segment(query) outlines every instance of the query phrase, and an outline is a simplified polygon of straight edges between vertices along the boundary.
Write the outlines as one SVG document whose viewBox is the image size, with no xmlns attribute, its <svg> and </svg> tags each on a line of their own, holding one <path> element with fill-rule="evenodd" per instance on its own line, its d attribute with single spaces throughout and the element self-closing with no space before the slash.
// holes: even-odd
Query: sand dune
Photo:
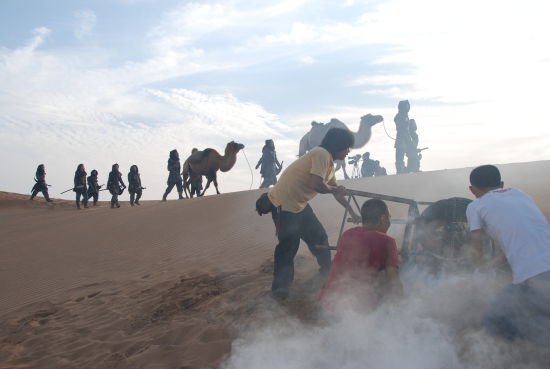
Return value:
<svg viewBox="0 0 550 369">
<path fill-rule="evenodd" d="M 230 351 L 232 341 L 242 329 L 263 311 L 279 314 L 292 314 L 305 321 L 311 317 L 315 289 L 322 283 L 313 277 L 315 267 L 305 247 L 301 249 L 297 262 L 298 276 L 293 292 L 295 299 L 282 306 L 274 306 L 268 297 L 271 275 L 271 260 L 276 239 L 270 217 L 256 216 L 253 203 L 262 191 L 257 190 L 179 201 L 143 201 L 142 206 L 130 208 L 126 202 L 121 209 L 111 209 L 103 202 L 100 207 L 77 211 L 71 201 L 58 200 L 46 204 L 41 197 L 29 202 L 27 196 L 0 192 L 0 313 L 2 320 L 0 327 L 0 368 L 24 367 L 55 368 L 142 368 L 217 367 Z M 344 185 L 350 188 L 431 201 L 454 196 L 471 197 L 468 192 L 468 168 L 346 181 Z M 550 218 L 550 197 L 547 193 L 550 180 L 550 161 L 500 165 L 505 184 L 525 190 L 531 196 Z M 330 196 L 318 196 L 312 204 L 334 244 L 343 211 Z M 405 206 L 391 206 L 394 217 L 405 216 Z M 400 227 L 392 227 L 391 235 L 400 236 Z"/>
</svg>

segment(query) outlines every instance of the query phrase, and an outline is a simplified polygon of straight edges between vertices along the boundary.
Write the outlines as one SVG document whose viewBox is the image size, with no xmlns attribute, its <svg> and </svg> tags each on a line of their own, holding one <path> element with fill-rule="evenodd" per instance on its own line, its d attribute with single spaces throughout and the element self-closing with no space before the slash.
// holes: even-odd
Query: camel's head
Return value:
<svg viewBox="0 0 550 369">
<path fill-rule="evenodd" d="M 380 115 L 376 115 L 368 114 L 361 117 L 361 121 L 360 124 L 366 124 L 371 127 L 383 121 L 383 117 Z"/>
<path fill-rule="evenodd" d="M 243 144 L 237 143 L 233 141 L 232 141 L 227 144 L 225 152 L 228 153 L 237 153 L 245 147 Z"/>
</svg>

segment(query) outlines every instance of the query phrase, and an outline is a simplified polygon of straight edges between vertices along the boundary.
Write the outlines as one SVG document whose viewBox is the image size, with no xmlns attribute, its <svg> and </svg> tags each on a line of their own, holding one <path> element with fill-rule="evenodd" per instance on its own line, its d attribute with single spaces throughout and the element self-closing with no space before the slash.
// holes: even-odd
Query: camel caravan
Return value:
<svg viewBox="0 0 550 369">
<path fill-rule="evenodd" d="M 217 176 L 218 171 L 227 172 L 233 168 L 237 160 L 237 154 L 246 147 L 241 143 L 232 141 L 227 144 L 223 155 L 213 148 L 207 148 L 203 150 L 193 149 L 191 153 L 182 164 L 177 150 L 170 151 L 167 167 L 169 173 L 166 189 L 161 199 L 165 202 L 172 189 L 176 187 L 179 199 L 203 196 L 213 182 L 217 194 L 220 194 Z M 344 129 L 353 136 L 354 142 L 350 149 L 359 149 L 365 146 L 371 138 L 373 126 L 383 121 L 383 116 L 368 114 L 361 117 L 357 132 L 351 131 L 345 123 L 333 117 L 328 123 L 311 122 L 311 129 L 300 139 L 298 158 L 302 157 L 320 145 L 329 131 L 333 129 Z M 276 158 L 275 145 L 272 139 L 267 139 L 262 151 L 262 156 L 255 168 L 261 167 L 260 172 L 263 181 L 259 188 L 268 188 L 277 184 L 277 178 L 283 169 L 283 164 Z M 409 152 L 415 152 L 416 147 L 409 142 L 419 142 L 416 134 L 416 141 L 410 138 L 405 141 L 404 136 L 409 136 L 408 101 L 401 101 L 399 107 L 399 113 L 396 117 L 397 138 L 396 150 L 400 150 L 410 158 Z M 99 192 L 105 190 L 97 182 L 97 170 L 93 169 L 94 176 L 89 177 L 86 183 L 85 171 L 69 190 L 81 195 L 84 199 L 82 203 L 87 207 L 87 199 L 93 197 L 95 205 L 98 202 Z M 43 164 L 37 170 L 31 200 L 35 197 L 38 192 L 42 192 L 46 200 L 50 202 Z M 121 179 L 116 185 L 107 188 L 112 195 L 111 204 L 113 208 L 119 208 L 118 199 L 126 187 Z M 345 180 L 350 178 L 346 170 L 345 157 L 334 160 L 336 172 L 342 168 Z M 132 182 L 130 187 L 141 194 L 141 190 L 145 189 L 138 180 L 137 184 Z M 129 179 L 139 178 L 139 174 L 129 173 Z M 403 147 L 414 146 L 410 151 L 403 150 L 397 147 Z M 135 201 L 131 201 L 131 205 L 140 205 L 138 196 Z M 208 180 L 203 189 L 202 182 L 204 176 Z M 76 199 L 77 208 L 80 208 L 81 199 Z M 117 169 L 115 178 L 122 178 Z M 419 154 L 416 167 L 419 168 Z M 368 164 L 365 159 L 364 165 Z"/>
</svg>

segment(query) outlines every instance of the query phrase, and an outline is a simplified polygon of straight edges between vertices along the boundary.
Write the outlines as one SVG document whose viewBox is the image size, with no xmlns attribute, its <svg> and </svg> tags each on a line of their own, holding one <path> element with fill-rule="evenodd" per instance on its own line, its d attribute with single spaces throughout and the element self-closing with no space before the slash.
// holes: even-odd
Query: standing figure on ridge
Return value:
<svg viewBox="0 0 550 369">
<path fill-rule="evenodd" d="M 191 198 L 195 195 L 200 198 L 203 187 L 202 182 L 203 184 L 202 175 L 197 175 L 195 176 L 191 168 L 189 168 L 190 182 L 191 188 L 190 192 L 190 196 Z M 198 151 L 198 149 L 197 148 L 193 148 L 191 153 L 192 155 Z"/>
<path fill-rule="evenodd" d="M 270 139 L 265 141 L 265 144 L 262 150 L 262 156 L 258 162 L 255 168 L 256 169 L 261 166 L 260 171 L 261 175 L 264 179 L 259 188 L 266 188 L 277 183 L 277 176 L 280 172 L 282 168 L 282 164 L 278 161 L 273 140 Z"/>
<path fill-rule="evenodd" d="M 44 164 L 40 164 L 37 168 L 35 176 L 35 183 L 31 191 L 31 195 L 30 200 L 33 200 L 36 195 L 41 192 L 48 203 L 53 201 L 49 198 L 48 187 L 45 178 L 46 174 Z"/>
<path fill-rule="evenodd" d="M 87 181 L 87 174 L 83 164 L 79 164 L 75 172 L 74 179 L 74 185 L 73 190 L 76 194 L 76 203 L 77 209 L 80 209 L 80 200 L 82 196 L 82 203 L 84 208 L 88 208 Z"/>
<path fill-rule="evenodd" d="M 387 175 L 387 172 L 385 167 L 383 167 L 380 165 L 380 161 L 376 160 L 374 165 L 375 165 L 374 177 L 375 176 L 383 176 Z"/>
<path fill-rule="evenodd" d="M 367 177 L 371 177 L 375 175 L 375 170 L 376 166 L 374 160 L 370 159 L 370 153 L 366 151 L 363 155 L 362 160 L 363 158 L 363 163 L 361 167 L 361 175 L 363 178 Z"/>
<path fill-rule="evenodd" d="M 420 169 L 420 161 L 422 156 L 418 147 L 419 138 L 418 138 L 416 121 L 414 119 L 410 119 L 409 124 L 409 129 L 411 140 L 409 148 L 407 152 L 407 172 L 418 172 Z"/>
<path fill-rule="evenodd" d="M 107 187 L 112 196 L 111 201 L 111 208 L 120 208 L 118 200 L 118 196 L 123 193 L 123 191 L 126 187 L 122 179 L 122 175 L 119 170 L 119 165 L 115 163 L 112 166 L 112 170 L 109 174 L 108 178 Z"/>
<path fill-rule="evenodd" d="M 181 174 L 181 167 L 178 150 L 174 149 L 175 150 L 170 151 L 170 155 L 168 161 L 167 169 L 169 172 L 169 176 L 167 182 L 168 186 L 163 196 L 162 201 L 166 201 L 166 198 L 175 185 L 178 192 L 178 198 L 183 200 L 183 182 Z"/>
<path fill-rule="evenodd" d="M 409 128 L 409 119 L 408 114 L 410 110 L 410 105 L 407 99 L 399 102 L 398 107 L 398 113 L 395 117 L 394 120 L 397 132 L 395 145 L 396 153 L 396 173 L 398 174 L 406 172 L 406 167 L 404 162 L 404 158 L 411 145 L 411 138 Z"/>
<path fill-rule="evenodd" d="M 139 200 L 142 195 L 142 190 L 143 188 L 141 182 L 140 176 L 137 165 L 132 165 L 128 174 L 128 188 L 130 195 L 130 205 L 132 206 L 136 205 L 140 205 Z"/>
<path fill-rule="evenodd" d="M 99 195 L 99 190 L 100 190 L 102 186 L 98 184 L 98 173 L 95 169 L 91 171 L 91 175 L 87 178 L 88 187 L 88 191 L 87 196 L 88 196 L 88 200 L 92 198 L 93 198 L 93 206 L 97 206 L 97 203 Z"/>
</svg>

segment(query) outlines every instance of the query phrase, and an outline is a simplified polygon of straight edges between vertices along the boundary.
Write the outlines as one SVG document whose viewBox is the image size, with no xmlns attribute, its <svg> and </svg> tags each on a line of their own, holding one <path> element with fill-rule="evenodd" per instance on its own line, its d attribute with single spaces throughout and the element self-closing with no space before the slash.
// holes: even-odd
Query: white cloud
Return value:
<svg viewBox="0 0 550 369">
<path fill-rule="evenodd" d="M 76 38 L 81 39 L 85 38 L 91 34 L 96 24 L 97 18 L 95 12 L 89 9 L 80 9 L 75 14 L 75 22 L 73 32 Z"/>
<path fill-rule="evenodd" d="M 399 85 L 411 84 L 415 81 L 413 77 L 409 75 L 374 75 L 372 76 L 366 76 L 354 78 L 349 84 L 351 86 L 365 86 L 372 85 L 376 86 Z"/>
<path fill-rule="evenodd" d="M 303 56 L 299 58 L 299 61 L 304 64 L 313 64 L 317 62 L 318 61 L 314 58 L 310 56 Z"/>
<path fill-rule="evenodd" d="M 40 160 L 48 169 L 48 181 L 55 186 L 51 191 L 56 196 L 61 187 L 65 187 L 76 164 L 85 163 L 88 170 L 98 169 L 102 179 L 113 162 L 119 162 L 123 169 L 137 163 L 149 190 L 144 198 L 159 198 L 164 190 L 166 176 L 165 164 L 168 151 L 177 147 L 183 158 L 194 147 L 213 147 L 222 152 L 227 142 L 233 140 L 244 143 L 252 160 L 256 160 L 265 139 L 283 137 L 286 126 L 278 121 L 278 117 L 253 102 L 243 102 L 232 95 L 206 94 L 186 89 L 163 89 L 144 87 L 150 82 L 176 73 L 177 68 L 164 67 L 161 61 L 154 59 L 141 63 L 128 63 L 122 67 L 108 68 L 89 68 L 91 61 L 36 49 L 48 31 L 40 30 L 28 44 L 18 49 L 0 51 L 0 78 L 4 82 L 0 88 L 0 104 L 3 108 L 0 117 L 0 156 L 14 158 L 8 162 L 3 160 L 1 170 L 4 174 L 3 189 L 27 193 L 28 180 Z M 220 184 L 223 192 L 248 188 L 249 169 L 241 156 L 231 173 L 221 175 Z"/>
</svg>

